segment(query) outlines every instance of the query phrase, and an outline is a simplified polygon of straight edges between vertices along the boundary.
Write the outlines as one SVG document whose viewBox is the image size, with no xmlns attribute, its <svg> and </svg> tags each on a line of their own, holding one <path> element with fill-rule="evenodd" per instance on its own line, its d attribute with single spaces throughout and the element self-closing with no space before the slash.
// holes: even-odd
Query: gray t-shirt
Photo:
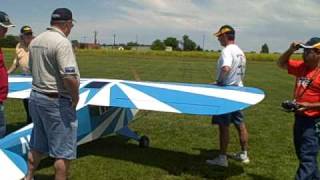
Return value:
<svg viewBox="0 0 320 180">
<path fill-rule="evenodd" d="M 222 51 L 217 63 L 217 81 L 221 83 L 222 85 L 226 85 L 243 86 L 243 80 L 245 75 L 246 63 L 246 59 L 245 55 L 241 49 L 236 45 L 234 44 L 230 44 L 225 47 Z M 229 66 L 231 69 L 227 76 L 223 78 L 222 76 L 221 78 L 221 69 L 225 66 Z"/>
<path fill-rule="evenodd" d="M 80 76 L 78 67 L 72 47 L 71 43 L 66 37 L 62 31 L 57 28 L 53 27 L 49 27 L 46 31 L 37 36 L 30 44 L 29 65 L 33 80 L 32 83 L 32 89 L 40 92 L 49 93 L 53 93 L 57 92 L 63 95 L 70 95 L 63 83 L 63 78 L 67 76 L 75 76 L 79 80 Z"/>
</svg>

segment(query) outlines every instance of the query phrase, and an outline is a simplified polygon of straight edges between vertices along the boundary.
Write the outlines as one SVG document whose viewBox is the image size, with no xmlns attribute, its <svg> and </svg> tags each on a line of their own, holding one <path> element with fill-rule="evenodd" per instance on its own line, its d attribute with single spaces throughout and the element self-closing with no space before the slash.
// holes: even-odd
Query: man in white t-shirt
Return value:
<svg viewBox="0 0 320 180">
<path fill-rule="evenodd" d="M 233 28 L 228 25 L 223 25 L 215 35 L 218 39 L 223 49 L 217 63 L 217 79 L 216 84 L 223 86 L 243 86 L 243 81 L 245 73 L 246 65 L 246 60 L 245 56 L 243 52 L 235 43 L 235 32 Z M 247 152 L 248 146 L 248 133 L 244 121 L 243 115 L 241 111 L 236 111 L 231 113 L 221 115 L 213 116 L 212 119 L 213 124 L 217 124 L 219 126 L 220 152 L 219 156 L 212 160 L 207 160 L 206 162 L 211 165 L 217 165 L 221 166 L 226 167 L 228 166 L 227 153 L 227 149 L 229 142 L 229 127 L 230 123 L 234 124 L 238 132 L 240 141 L 241 151 L 238 153 L 230 155 L 231 158 L 238 160 L 244 163 L 249 163 L 249 160 Z"/>
</svg>

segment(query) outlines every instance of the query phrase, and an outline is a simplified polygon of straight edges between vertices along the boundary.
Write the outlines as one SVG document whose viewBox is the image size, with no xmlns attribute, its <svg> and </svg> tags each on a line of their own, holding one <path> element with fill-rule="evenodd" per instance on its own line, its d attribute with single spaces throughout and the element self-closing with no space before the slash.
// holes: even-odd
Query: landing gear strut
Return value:
<svg viewBox="0 0 320 180">
<path fill-rule="evenodd" d="M 146 136 L 142 136 L 140 137 L 137 133 L 133 131 L 129 128 L 127 127 L 125 127 L 121 129 L 116 133 L 118 134 L 128 138 L 136 140 L 138 143 L 139 141 L 139 147 L 144 148 L 145 148 L 149 147 L 150 143 L 150 141 L 148 137 Z"/>
</svg>

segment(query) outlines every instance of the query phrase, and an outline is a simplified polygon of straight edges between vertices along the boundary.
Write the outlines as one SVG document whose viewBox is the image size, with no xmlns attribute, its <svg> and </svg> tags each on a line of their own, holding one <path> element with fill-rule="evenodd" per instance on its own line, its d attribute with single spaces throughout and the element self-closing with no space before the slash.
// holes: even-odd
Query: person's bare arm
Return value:
<svg viewBox="0 0 320 180">
<path fill-rule="evenodd" d="M 19 66 L 18 62 L 17 64 L 17 59 L 15 58 L 12 64 L 8 70 L 7 71 L 8 74 L 10 74 L 16 70 Z"/>
<path fill-rule="evenodd" d="M 303 111 L 311 109 L 320 110 L 320 102 L 311 103 L 307 102 L 298 102 L 297 104 L 300 106 L 298 110 L 299 111 Z"/>
<path fill-rule="evenodd" d="M 280 57 L 277 62 L 277 64 L 280 68 L 285 69 L 287 69 L 288 65 L 288 63 L 292 54 L 297 50 L 300 49 L 296 46 L 300 43 L 294 42 L 290 45 L 289 49 L 284 52 Z"/>
<path fill-rule="evenodd" d="M 221 70 L 217 83 L 219 85 L 223 85 L 222 82 L 223 78 L 224 80 L 225 78 L 229 73 L 231 69 L 231 67 L 227 66 L 223 66 L 221 69 Z"/>
<path fill-rule="evenodd" d="M 77 78 L 73 76 L 69 75 L 71 76 L 67 76 L 63 78 L 63 82 L 65 86 L 69 92 L 71 96 L 72 100 L 72 107 L 75 108 L 76 108 L 77 105 L 79 100 L 79 82 Z"/>
</svg>

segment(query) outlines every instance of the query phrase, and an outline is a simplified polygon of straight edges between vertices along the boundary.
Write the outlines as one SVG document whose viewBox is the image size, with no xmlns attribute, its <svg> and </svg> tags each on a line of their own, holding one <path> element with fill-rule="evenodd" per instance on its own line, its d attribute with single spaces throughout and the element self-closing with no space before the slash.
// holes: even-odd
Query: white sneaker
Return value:
<svg viewBox="0 0 320 180">
<path fill-rule="evenodd" d="M 210 165 L 215 165 L 224 167 L 228 167 L 228 161 L 226 156 L 224 155 L 219 155 L 219 156 L 211 160 L 206 160 L 206 163 Z"/>
<path fill-rule="evenodd" d="M 249 164 L 250 160 L 248 156 L 244 153 L 243 152 L 239 152 L 237 153 L 228 155 L 229 157 L 233 159 L 241 162 L 245 164 Z"/>
</svg>

